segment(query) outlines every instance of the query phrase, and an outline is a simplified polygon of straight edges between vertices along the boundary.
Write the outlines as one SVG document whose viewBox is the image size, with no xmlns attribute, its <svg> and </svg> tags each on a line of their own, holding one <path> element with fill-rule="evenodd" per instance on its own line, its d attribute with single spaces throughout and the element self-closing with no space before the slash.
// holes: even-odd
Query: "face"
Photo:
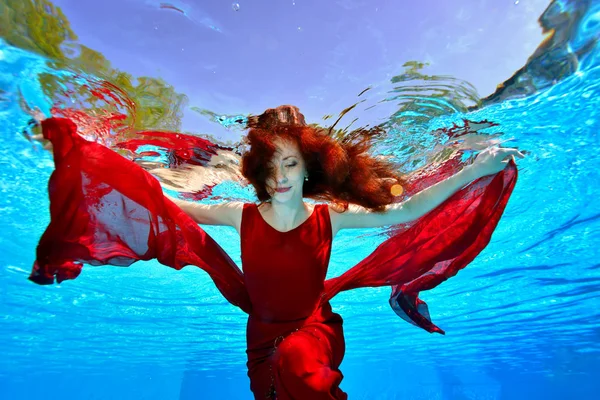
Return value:
<svg viewBox="0 0 600 400">
<path fill-rule="evenodd" d="M 302 197 L 302 191 L 305 178 L 307 174 L 304 161 L 300 152 L 296 144 L 282 140 L 275 142 L 276 151 L 269 165 L 272 171 L 272 175 L 266 182 L 267 190 L 273 201 L 281 202 L 285 202 L 298 197 Z"/>
</svg>

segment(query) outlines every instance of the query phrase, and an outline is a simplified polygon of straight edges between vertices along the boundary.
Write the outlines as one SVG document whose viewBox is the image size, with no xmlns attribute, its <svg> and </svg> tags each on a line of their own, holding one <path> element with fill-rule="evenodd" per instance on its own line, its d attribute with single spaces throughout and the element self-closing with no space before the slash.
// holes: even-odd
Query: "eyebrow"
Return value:
<svg viewBox="0 0 600 400">
<path fill-rule="evenodd" d="M 297 158 L 296 156 L 290 155 L 292 156 L 288 156 L 282 159 L 282 161 L 284 161 L 290 158 Z"/>
</svg>

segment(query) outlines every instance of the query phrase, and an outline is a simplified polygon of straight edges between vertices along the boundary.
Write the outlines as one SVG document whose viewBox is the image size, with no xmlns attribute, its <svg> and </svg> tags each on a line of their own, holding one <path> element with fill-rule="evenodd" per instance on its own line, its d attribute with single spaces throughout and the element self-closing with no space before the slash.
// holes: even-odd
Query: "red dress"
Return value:
<svg viewBox="0 0 600 400">
<path fill-rule="evenodd" d="M 53 143 L 55 169 L 49 181 L 51 222 L 39 241 L 35 263 L 29 279 L 38 284 L 50 284 L 77 277 L 83 264 L 127 266 L 139 260 L 155 259 L 164 265 L 177 269 L 193 264 L 208 273 L 224 297 L 249 315 L 247 335 L 248 369 L 252 389 L 257 398 L 298 399 L 343 399 L 347 396 L 337 387 L 343 376 L 338 369 L 344 353 L 342 319 L 331 311 L 329 300 L 341 291 L 362 287 L 387 286 L 391 288 L 390 305 L 396 313 L 407 321 L 430 332 L 444 332 L 431 321 L 426 304 L 418 298 L 419 292 L 433 288 L 467 266 L 487 245 L 509 199 L 517 179 L 516 165 L 511 161 L 505 170 L 495 175 L 481 178 L 461 189 L 432 211 L 411 223 L 392 227 L 381 245 L 366 258 L 340 276 L 325 281 L 331 246 L 331 230 L 327 205 L 317 206 L 309 219 L 299 227 L 287 233 L 278 232 L 264 221 L 254 205 L 245 205 L 242 223 L 242 251 L 243 273 L 216 242 L 171 201 L 164 197 L 159 182 L 135 163 L 99 144 L 87 141 L 78 135 L 76 127 L 69 119 L 52 118 L 42 123 L 43 135 Z M 461 169 L 460 154 L 423 177 L 410 182 L 405 189 L 406 195 L 410 195 L 451 175 Z"/>
<path fill-rule="evenodd" d="M 241 229 L 241 249 L 246 288 L 253 306 L 248 319 L 247 336 L 248 374 L 256 399 L 272 398 L 275 393 L 278 400 L 297 399 L 346 399 L 347 395 L 338 388 L 342 375 L 338 368 L 344 355 L 344 341 L 341 316 L 333 313 L 328 302 L 321 304 L 321 296 L 324 292 L 324 284 L 331 251 L 332 234 L 328 205 L 317 205 L 309 218 L 299 226 L 288 232 L 277 231 L 264 220 L 255 204 L 244 204 Z"/>
</svg>

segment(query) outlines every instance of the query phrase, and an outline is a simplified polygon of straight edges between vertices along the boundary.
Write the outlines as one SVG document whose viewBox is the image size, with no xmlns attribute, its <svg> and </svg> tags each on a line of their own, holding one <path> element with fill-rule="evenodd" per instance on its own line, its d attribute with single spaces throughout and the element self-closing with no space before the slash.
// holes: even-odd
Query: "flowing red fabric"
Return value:
<svg viewBox="0 0 600 400">
<path fill-rule="evenodd" d="M 83 264 L 128 266 L 136 261 L 156 259 L 162 264 L 179 270 L 187 265 L 196 265 L 208 273 L 226 299 L 246 312 L 251 312 L 251 306 L 245 286 L 242 272 L 218 244 L 172 202 L 164 197 L 160 183 L 140 167 L 100 144 L 87 141 L 78 135 L 76 126 L 68 119 L 52 118 L 42 122 L 43 136 L 52 142 L 54 156 L 55 170 L 49 179 L 50 214 L 51 222 L 38 243 L 36 261 L 29 279 L 40 284 L 48 284 L 78 277 Z"/>
<path fill-rule="evenodd" d="M 228 301 L 252 315 L 252 307 L 243 273 L 216 242 L 164 195 L 158 181 L 140 167 L 100 144 L 87 141 L 78 135 L 76 127 L 69 119 L 51 118 L 42 123 L 44 136 L 53 143 L 55 169 L 49 181 L 51 223 L 39 241 L 36 260 L 30 279 L 38 284 L 48 284 L 78 277 L 82 264 L 127 266 L 136 261 L 154 259 L 177 270 L 187 265 L 195 265 L 207 272 Z M 434 210 L 410 224 L 391 228 L 387 239 L 368 257 L 339 277 L 325 281 L 321 299 L 322 307 L 340 291 L 361 287 L 392 286 L 391 306 L 396 313 L 410 322 L 430 332 L 444 332 L 431 322 L 426 305 L 417 297 L 420 291 L 433 288 L 469 264 L 488 243 L 516 183 L 517 169 L 512 160 L 505 170 L 495 175 L 479 179 L 457 192 Z M 427 180 L 412 182 L 409 193 L 439 181 L 456 170 L 457 161 L 453 158 Z"/>
</svg>

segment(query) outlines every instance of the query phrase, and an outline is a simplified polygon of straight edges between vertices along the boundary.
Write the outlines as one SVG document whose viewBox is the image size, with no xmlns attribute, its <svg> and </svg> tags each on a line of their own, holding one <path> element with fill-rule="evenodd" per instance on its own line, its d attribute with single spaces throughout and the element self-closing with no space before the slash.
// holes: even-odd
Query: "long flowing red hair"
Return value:
<svg viewBox="0 0 600 400">
<path fill-rule="evenodd" d="M 254 186 L 259 201 L 266 202 L 270 200 L 266 182 L 272 172 L 268 164 L 275 152 L 277 140 L 289 141 L 297 145 L 304 160 L 309 177 L 303 187 L 303 197 L 331 202 L 347 208 L 348 204 L 356 204 L 375 211 L 382 211 L 385 206 L 394 202 L 395 196 L 392 192 L 392 186 L 397 185 L 404 186 L 405 180 L 393 164 L 369 154 L 372 138 L 381 132 L 375 130 L 367 131 L 356 131 L 340 140 L 331 136 L 328 130 L 312 126 L 308 126 L 298 108 L 293 106 L 281 106 L 274 109 L 269 109 L 259 116 L 251 117 L 248 122 L 249 131 L 246 139 L 250 148 L 242 156 L 242 175 Z"/>
</svg>

